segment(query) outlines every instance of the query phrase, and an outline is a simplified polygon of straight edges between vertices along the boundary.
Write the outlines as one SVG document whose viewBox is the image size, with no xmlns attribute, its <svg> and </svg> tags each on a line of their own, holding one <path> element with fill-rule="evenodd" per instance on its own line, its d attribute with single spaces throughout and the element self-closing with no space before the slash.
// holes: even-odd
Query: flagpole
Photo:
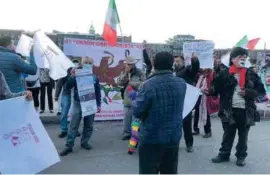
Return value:
<svg viewBox="0 0 270 175">
<path fill-rule="evenodd" d="M 122 45 L 124 41 L 122 30 L 120 23 L 119 24 L 119 28 L 122 41 Z"/>
</svg>

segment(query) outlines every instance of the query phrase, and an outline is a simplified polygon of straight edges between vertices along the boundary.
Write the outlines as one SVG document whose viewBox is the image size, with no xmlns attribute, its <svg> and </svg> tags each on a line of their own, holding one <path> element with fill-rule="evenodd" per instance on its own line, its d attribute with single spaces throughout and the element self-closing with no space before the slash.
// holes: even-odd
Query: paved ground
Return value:
<svg viewBox="0 0 270 175">
<path fill-rule="evenodd" d="M 45 174 L 115 174 L 132 174 L 138 173 L 138 155 L 136 154 L 131 156 L 127 154 L 127 142 L 120 141 L 120 136 L 122 129 L 122 122 L 109 122 L 105 123 L 95 123 L 95 131 L 91 140 L 91 143 L 94 148 L 90 151 L 81 150 L 79 146 L 79 140 L 78 138 L 73 153 L 63 158 L 61 162 L 40 173 Z M 195 137 L 194 145 L 195 153 L 186 153 L 184 147 L 183 140 L 180 146 L 178 173 L 183 174 L 197 174 L 201 173 L 214 174 L 249 174 L 270 173 L 269 163 L 270 159 L 270 128 L 269 130 L 270 121 L 264 121 L 259 123 L 251 129 L 249 139 L 249 155 L 247 159 L 247 165 L 244 167 L 237 167 L 235 164 L 235 156 L 231 157 L 231 162 L 217 165 L 211 163 L 210 158 L 216 155 L 218 151 L 222 134 L 221 124 L 218 119 L 213 119 L 212 123 L 213 137 L 209 139 L 204 139 L 200 136 Z M 47 125 L 46 128 L 56 146 L 57 150 L 61 150 L 64 146 L 64 140 L 57 139 L 58 125 Z M 233 147 L 233 153 L 236 151 Z"/>
</svg>

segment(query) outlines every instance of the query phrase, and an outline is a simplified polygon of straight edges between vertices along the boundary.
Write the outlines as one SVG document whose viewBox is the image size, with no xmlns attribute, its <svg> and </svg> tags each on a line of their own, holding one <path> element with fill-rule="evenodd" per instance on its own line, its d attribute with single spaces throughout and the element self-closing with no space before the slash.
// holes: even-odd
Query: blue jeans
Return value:
<svg viewBox="0 0 270 175">
<path fill-rule="evenodd" d="M 60 126 L 61 132 L 68 132 L 68 117 L 67 119 L 68 114 L 71 104 L 71 95 L 62 95 L 61 101 L 61 105 L 62 111 L 60 121 Z"/>
<path fill-rule="evenodd" d="M 72 148 L 74 145 L 75 140 L 78 132 L 78 128 L 79 128 L 82 117 L 82 114 L 80 102 L 76 100 L 74 100 L 73 103 L 73 107 L 72 118 L 70 124 L 70 129 L 68 133 L 66 144 L 66 145 L 68 148 Z M 94 114 L 93 115 L 87 116 L 86 116 L 82 119 L 84 120 L 83 129 L 81 140 L 81 145 L 89 144 L 88 143 L 89 141 L 93 132 Z"/>
</svg>

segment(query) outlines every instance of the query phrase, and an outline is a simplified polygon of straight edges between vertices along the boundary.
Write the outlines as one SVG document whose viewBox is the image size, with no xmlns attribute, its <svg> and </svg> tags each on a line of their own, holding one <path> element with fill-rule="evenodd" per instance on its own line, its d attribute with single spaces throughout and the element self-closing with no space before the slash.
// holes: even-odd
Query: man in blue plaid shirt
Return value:
<svg viewBox="0 0 270 175">
<path fill-rule="evenodd" d="M 168 52 L 161 52 L 157 54 L 153 60 L 154 73 L 147 79 L 138 91 L 136 99 L 132 104 L 134 116 L 142 121 L 140 128 L 139 138 L 140 142 L 139 147 L 139 174 L 177 174 L 178 156 L 179 144 L 182 134 L 182 117 L 186 88 L 186 83 L 183 79 L 173 76 L 172 72 L 172 68 L 174 60 L 173 56 Z"/>
</svg>

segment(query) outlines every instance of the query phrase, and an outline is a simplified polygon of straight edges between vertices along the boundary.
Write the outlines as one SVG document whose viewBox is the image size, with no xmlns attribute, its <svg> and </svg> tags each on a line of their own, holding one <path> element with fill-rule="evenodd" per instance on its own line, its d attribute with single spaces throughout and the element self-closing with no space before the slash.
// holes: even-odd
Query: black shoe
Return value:
<svg viewBox="0 0 270 175">
<path fill-rule="evenodd" d="M 86 150 L 91 150 L 93 148 L 88 144 L 85 144 L 81 145 L 81 149 L 82 148 Z"/>
<path fill-rule="evenodd" d="M 42 110 L 41 109 L 40 114 L 44 113 L 44 110 Z"/>
<path fill-rule="evenodd" d="M 245 163 L 245 159 L 237 159 L 236 164 L 237 166 L 241 167 L 245 166 L 246 162 Z"/>
<path fill-rule="evenodd" d="M 54 111 L 52 110 L 50 110 L 50 113 L 54 113 Z"/>
<path fill-rule="evenodd" d="M 76 135 L 76 137 L 80 137 L 82 135 L 78 132 Z"/>
<path fill-rule="evenodd" d="M 195 131 L 191 134 L 194 135 L 199 135 L 200 133 L 200 131 Z"/>
<path fill-rule="evenodd" d="M 212 158 L 212 162 L 215 163 L 229 162 L 231 160 L 228 158 L 224 158 L 220 156 L 215 156 L 217 157 Z"/>
<path fill-rule="evenodd" d="M 61 114 L 61 112 L 57 112 L 57 116 L 60 116 Z"/>
<path fill-rule="evenodd" d="M 58 136 L 59 138 L 63 138 L 67 136 L 67 132 L 61 132 Z"/>
<path fill-rule="evenodd" d="M 134 153 L 132 151 L 128 151 L 128 154 L 131 155 Z"/>
<path fill-rule="evenodd" d="M 187 147 L 186 150 L 188 153 L 192 153 L 193 151 L 193 147 L 191 146 L 189 147 Z"/>
<path fill-rule="evenodd" d="M 58 154 L 61 156 L 65 156 L 72 152 L 73 151 L 72 148 L 66 148 L 61 152 Z"/>
<path fill-rule="evenodd" d="M 123 141 L 129 140 L 131 137 L 131 135 L 124 134 L 124 136 L 122 138 Z"/>
<path fill-rule="evenodd" d="M 212 134 L 210 133 L 208 133 L 204 135 L 203 138 L 208 138 L 212 137 Z"/>
</svg>

